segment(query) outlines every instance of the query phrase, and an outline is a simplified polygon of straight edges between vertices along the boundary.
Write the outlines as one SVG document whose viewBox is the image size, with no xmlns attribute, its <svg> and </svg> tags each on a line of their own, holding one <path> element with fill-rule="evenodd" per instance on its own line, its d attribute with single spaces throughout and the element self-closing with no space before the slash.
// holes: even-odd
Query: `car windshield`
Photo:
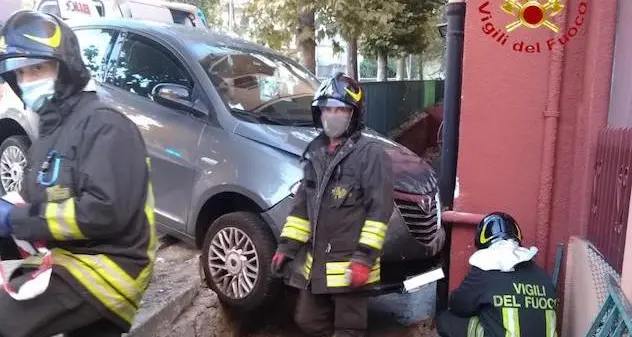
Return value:
<svg viewBox="0 0 632 337">
<path fill-rule="evenodd" d="M 268 53 L 204 44 L 197 44 L 194 48 L 201 65 L 224 100 L 234 114 L 262 123 L 286 125 L 312 125 L 311 108 L 311 102 L 318 85 L 317 79 L 303 68 L 281 57 Z"/>
</svg>

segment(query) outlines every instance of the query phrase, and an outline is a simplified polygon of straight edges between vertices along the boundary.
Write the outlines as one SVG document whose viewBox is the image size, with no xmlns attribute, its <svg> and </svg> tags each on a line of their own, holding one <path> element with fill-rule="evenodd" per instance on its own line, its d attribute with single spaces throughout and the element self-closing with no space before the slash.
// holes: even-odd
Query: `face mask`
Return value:
<svg viewBox="0 0 632 337">
<path fill-rule="evenodd" d="M 22 92 L 22 99 L 26 106 L 33 111 L 37 112 L 43 107 L 46 102 L 52 98 L 55 92 L 55 78 L 46 78 L 35 81 L 28 83 L 24 83 L 19 85 Z"/>
<path fill-rule="evenodd" d="M 327 136 L 331 138 L 337 138 L 341 136 L 347 129 L 350 123 L 351 118 L 351 114 L 329 114 L 323 113 L 321 116 L 321 120 L 323 125 L 324 131 Z"/>
</svg>

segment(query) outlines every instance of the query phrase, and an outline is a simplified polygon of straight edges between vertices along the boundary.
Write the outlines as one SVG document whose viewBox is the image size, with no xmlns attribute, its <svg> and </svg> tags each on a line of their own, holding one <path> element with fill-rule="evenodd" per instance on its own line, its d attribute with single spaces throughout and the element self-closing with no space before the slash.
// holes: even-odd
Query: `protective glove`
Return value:
<svg viewBox="0 0 632 337">
<path fill-rule="evenodd" d="M 364 264 L 356 261 L 352 261 L 349 266 L 349 270 L 351 281 L 351 287 L 358 287 L 364 285 L 368 281 L 371 267 Z"/>
<path fill-rule="evenodd" d="M 7 237 L 11 235 L 13 230 L 9 222 L 9 215 L 14 206 L 11 204 L 0 199 L 0 237 Z"/>
<path fill-rule="evenodd" d="M 273 255 L 272 259 L 271 266 L 272 271 L 276 274 L 280 274 L 282 270 L 283 266 L 287 261 L 288 259 L 284 253 L 278 251 Z"/>
</svg>

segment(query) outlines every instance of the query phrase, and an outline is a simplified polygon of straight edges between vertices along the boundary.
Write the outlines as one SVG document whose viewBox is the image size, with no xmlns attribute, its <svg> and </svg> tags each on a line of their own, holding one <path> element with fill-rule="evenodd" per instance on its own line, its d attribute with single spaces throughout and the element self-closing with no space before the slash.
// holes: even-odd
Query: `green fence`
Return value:
<svg viewBox="0 0 632 337">
<path fill-rule="evenodd" d="M 361 82 L 365 96 L 366 120 L 367 126 L 385 135 L 409 119 L 413 114 L 423 111 L 425 107 L 429 106 L 442 101 L 443 97 L 444 81 L 400 81 L 378 82 Z"/>
</svg>

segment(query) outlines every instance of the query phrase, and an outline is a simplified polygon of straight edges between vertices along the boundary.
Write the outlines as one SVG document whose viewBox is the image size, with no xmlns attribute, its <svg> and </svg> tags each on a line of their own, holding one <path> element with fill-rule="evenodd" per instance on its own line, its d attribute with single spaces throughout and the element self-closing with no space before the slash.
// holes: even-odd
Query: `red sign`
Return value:
<svg viewBox="0 0 632 337">
<path fill-rule="evenodd" d="M 66 2 L 66 7 L 67 11 L 72 12 L 79 12 L 84 13 L 88 15 L 91 15 L 90 6 L 86 3 L 79 1 L 74 1 L 70 0 Z"/>
</svg>

